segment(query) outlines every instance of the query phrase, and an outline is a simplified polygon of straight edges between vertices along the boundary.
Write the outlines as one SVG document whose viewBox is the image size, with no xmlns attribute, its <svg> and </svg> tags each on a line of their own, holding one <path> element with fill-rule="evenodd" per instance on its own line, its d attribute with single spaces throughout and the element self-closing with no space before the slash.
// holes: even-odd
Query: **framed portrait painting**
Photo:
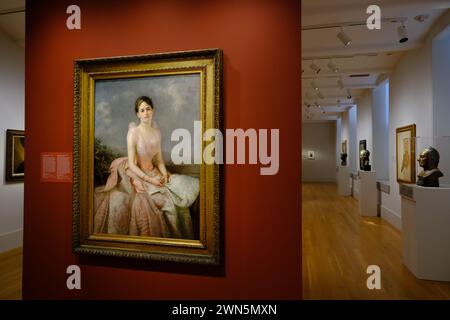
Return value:
<svg viewBox="0 0 450 320">
<path fill-rule="evenodd" d="M 76 60 L 74 64 L 75 79 L 74 130 L 73 247 L 74 253 L 114 256 L 172 262 L 216 265 L 220 263 L 221 195 L 219 164 L 202 159 L 204 152 L 214 139 L 206 140 L 206 131 L 221 129 L 221 117 L 222 52 L 219 48 L 206 50 L 119 57 Z"/>
<path fill-rule="evenodd" d="M 410 125 L 399 128 L 396 129 L 396 161 L 397 181 L 404 183 L 415 183 L 415 148 L 416 126 L 415 124 Z"/>
<path fill-rule="evenodd" d="M 315 152 L 313 151 L 308 151 L 308 160 L 315 160 Z"/>
<path fill-rule="evenodd" d="M 25 151 L 25 134 L 23 130 L 16 130 L 8 129 L 6 133 L 6 155 L 5 178 L 5 182 L 24 182 Z"/>
<path fill-rule="evenodd" d="M 359 167 L 362 168 L 363 166 L 362 162 L 362 158 L 359 155 L 362 153 L 360 152 L 367 149 L 367 141 L 365 140 L 360 140 L 359 143 L 359 151 L 358 155 L 360 163 L 359 162 Z"/>
<path fill-rule="evenodd" d="M 347 154 L 347 140 L 344 140 L 341 144 L 341 153 L 343 153 Z"/>
<path fill-rule="evenodd" d="M 359 152 L 363 150 L 366 150 L 367 148 L 367 141 L 365 140 L 360 140 L 359 143 Z"/>
</svg>

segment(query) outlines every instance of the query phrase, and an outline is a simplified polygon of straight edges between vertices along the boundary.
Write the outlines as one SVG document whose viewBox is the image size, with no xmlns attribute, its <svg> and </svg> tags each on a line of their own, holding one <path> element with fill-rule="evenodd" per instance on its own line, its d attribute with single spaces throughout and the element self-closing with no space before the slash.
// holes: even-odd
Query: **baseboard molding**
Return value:
<svg viewBox="0 0 450 320">
<path fill-rule="evenodd" d="M 2 234 L 0 234 L 0 253 L 8 251 L 15 248 L 23 246 L 23 229 L 19 229 L 17 230 Z"/>
<path fill-rule="evenodd" d="M 381 206 L 381 217 L 397 229 L 401 232 L 402 228 L 401 217 L 391 210 L 383 206 Z"/>
</svg>

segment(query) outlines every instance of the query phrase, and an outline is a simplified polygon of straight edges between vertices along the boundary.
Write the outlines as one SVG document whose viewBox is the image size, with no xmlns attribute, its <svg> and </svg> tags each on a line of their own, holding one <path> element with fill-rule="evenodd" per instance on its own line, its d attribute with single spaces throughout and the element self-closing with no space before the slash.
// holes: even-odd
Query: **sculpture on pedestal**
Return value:
<svg viewBox="0 0 450 320">
<path fill-rule="evenodd" d="M 360 153 L 360 169 L 364 171 L 371 171 L 371 165 L 369 164 L 370 152 L 367 150 L 361 150 Z"/>
<path fill-rule="evenodd" d="M 341 166 L 345 166 L 347 165 L 346 158 L 347 160 L 347 155 L 346 153 L 342 153 L 340 158 L 341 160 Z"/>
<path fill-rule="evenodd" d="M 439 187 L 439 178 L 443 176 L 443 174 L 437 167 L 439 162 L 440 156 L 438 151 L 434 148 L 430 146 L 424 149 L 419 156 L 418 160 L 419 164 L 423 169 L 418 175 L 418 180 L 416 184 L 420 186 L 427 187 Z"/>
</svg>

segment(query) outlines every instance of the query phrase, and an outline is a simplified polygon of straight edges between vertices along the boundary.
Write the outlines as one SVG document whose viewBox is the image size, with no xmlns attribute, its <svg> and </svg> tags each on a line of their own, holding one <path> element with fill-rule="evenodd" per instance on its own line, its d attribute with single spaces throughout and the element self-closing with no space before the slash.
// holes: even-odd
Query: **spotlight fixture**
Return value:
<svg viewBox="0 0 450 320">
<path fill-rule="evenodd" d="M 314 61 L 312 61 L 311 65 L 310 63 L 310 67 L 317 75 L 321 70 L 321 68 L 314 63 Z"/>
<path fill-rule="evenodd" d="M 317 91 L 317 95 L 320 99 L 324 99 L 325 98 L 323 94 L 319 91 Z"/>
<path fill-rule="evenodd" d="M 352 98 L 351 91 L 348 87 L 347 92 L 347 99 L 351 99 Z"/>
<path fill-rule="evenodd" d="M 319 90 L 318 86 L 317 85 L 314 80 L 311 82 L 311 87 L 315 90 Z"/>
<path fill-rule="evenodd" d="M 342 79 L 339 79 L 338 78 L 337 83 L 340 89 L 343 89 L 344 87 L 344 85 Z"/>
<path fill-rule="evenodd" d="M 328 67 L 331 71 L 335 73 L 339 72 L 339 68 L 335 65 L 331 59 L 330 60 L 327 66 L 328 66 Z"/>
<path fill-rule="evenodd" d="M 342 27 L 341 26 L 341 30 L 337 35 L 337 37 L 345 46 L 349 46 L 351 44 L 351 40 L 349 36 L 345 33 Z"/>
<path fill-rule="evenodd" d="M 397 29 L 397 31 L 399 38 L 399 43 L 404 43 L 408 41 L 408 39 L 406 27 L 402 21 L 401 27 L 400 25 Z"/>
</svg>

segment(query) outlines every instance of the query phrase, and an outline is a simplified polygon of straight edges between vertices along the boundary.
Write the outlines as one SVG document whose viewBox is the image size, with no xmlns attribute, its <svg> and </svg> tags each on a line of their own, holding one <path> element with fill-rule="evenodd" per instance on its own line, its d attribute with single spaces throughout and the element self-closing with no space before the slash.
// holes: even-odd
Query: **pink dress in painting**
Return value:
<svg viewBox="0 0 450 320">
<path fill-rule="evenodd" d="M 191 217 L 188 208 L 198 198 L 199 188 L 199 179 L 184 175 L 172 174 L 168 182 L 162 186 L 158 186 L 143 180 L 134 173 L 128 166 L 128 157 L 116 158 L 111 164 L 109 176 L 106 185 L 95 188 L 94 215 L 94 232 L 101 233 L 156 237 L 187 239 L 193 239 L 193 233 Z M 152 164 L 152 160 L 160 148 L 161 140 L 159 130 L 156 138 L 150 139 L 138 136 L 136 147 L 136 165 L 151 178 L 158 178 L 162 176 L 158 169 Z M 130 124 L 129 133 L 136 128 L 135 124 Z"/>
</svg>

